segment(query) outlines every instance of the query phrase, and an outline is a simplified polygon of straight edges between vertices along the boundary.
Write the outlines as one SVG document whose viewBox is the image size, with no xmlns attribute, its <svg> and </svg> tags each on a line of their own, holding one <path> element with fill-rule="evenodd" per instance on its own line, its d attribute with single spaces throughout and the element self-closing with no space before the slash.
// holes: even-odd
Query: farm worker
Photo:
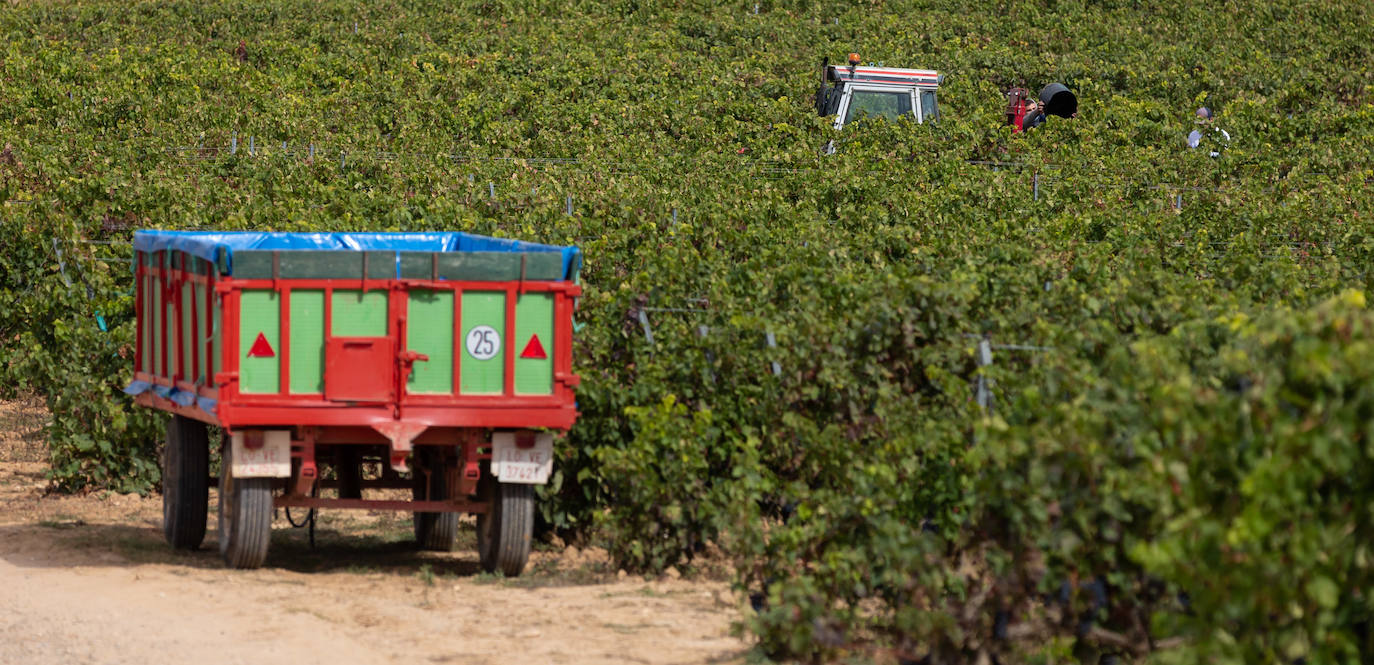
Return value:
<svg viewBox="0 0 1374 665">
<path fill-rule="evenodd" d="M 1011 125 L 1013 134 L 1021 132 L 1023 128 L 1023 121 L 1027 111 L 1027 101 L 1029 97 L 1029 91 L 1020 87 L 1013 87 L 1007 92 L 1008 104 L 1006 112 L 1006 124 Z"/>
<path fill-rule="evenodd" d="M 1213 113 L 1206 107 L 1200 107 L 1195 114 L 1195 122 L 1197 127 L 1190 132 L 1187 137 L 1187 144 L 1190 149 L 1197 149 L 1204 140 L 1220 149 L 1229 144 L 1230 137 L 1228 132 L 1212 125 Z M 1219 156 L 1218 149 L 1210 150 L 1210 156 L 1214 158 Z"/>
<path fill-rule="evenodd" d="M 1022 121 L 1022 129 L 1029 130 L 1039 126 L 1045 122 L 1047 118 L 1045 111 L 1036 100 L 1029 100 L 1026 105 L 1026 110 L 1025 115 Z"/>
</svg>

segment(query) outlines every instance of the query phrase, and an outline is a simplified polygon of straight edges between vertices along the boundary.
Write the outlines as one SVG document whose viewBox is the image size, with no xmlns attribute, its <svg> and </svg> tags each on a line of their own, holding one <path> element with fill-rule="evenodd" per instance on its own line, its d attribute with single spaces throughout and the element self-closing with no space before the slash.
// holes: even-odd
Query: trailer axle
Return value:
<svg viewBox="0 0 1374 665">
<path fill-rule="evenodd" d="M 448 513 L 453 512 L 462 513 L 483 514 L 487 513 L 489 504 L 481 502 L 387 500 L 343 499 L 316 498 L 301 496 L 278 496 L 273 499 L 273 507 L 296 507 L 315 508 L 391 510 L 413 512 Z"/>
</svg>

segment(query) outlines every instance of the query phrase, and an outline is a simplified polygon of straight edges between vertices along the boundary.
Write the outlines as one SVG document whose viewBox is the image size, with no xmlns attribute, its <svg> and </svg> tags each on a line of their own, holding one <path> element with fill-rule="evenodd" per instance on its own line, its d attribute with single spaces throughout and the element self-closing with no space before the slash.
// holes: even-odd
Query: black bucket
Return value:
<svg viewBox="0 0 1374 665">
<path fill-rule="evenodd" d="M 1065 118 L 1071 118 L 1077 111 L 1077 101 L 1075 96 L 1067 87 L 1060 83 L 1050 83 L 1039 92 L 1039 99 L 1046 113 L 1051 115 L 1055 115 Z"/>
</svg>

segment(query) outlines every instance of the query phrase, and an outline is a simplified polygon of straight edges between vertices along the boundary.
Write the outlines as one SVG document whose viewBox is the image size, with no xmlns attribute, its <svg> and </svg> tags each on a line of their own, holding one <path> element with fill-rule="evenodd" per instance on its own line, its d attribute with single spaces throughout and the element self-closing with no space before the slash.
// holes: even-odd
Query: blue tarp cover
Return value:
<svg viewBox="0 0 1374 665">
<path fill-rule="evenodd" d="M 221 232 L 140 230 L 135 232 L 133 242 L 135 250 L 146 252 L 169 250 L 181 251 L 212 262 L 217 260 L 219 252 L 222 248 L 231 267 L 233 251 L 241 250 L 388 251 L 403 252 L 558 252 L 562 254 L 564 279 L 571 279 L 575 270 L 580 267 L 580 252 L 579 248 L 549 245 L 456 232 L 419 232 L 397 233 L 342 232 L 293 233 L 283 232 Z"/>
</svg>

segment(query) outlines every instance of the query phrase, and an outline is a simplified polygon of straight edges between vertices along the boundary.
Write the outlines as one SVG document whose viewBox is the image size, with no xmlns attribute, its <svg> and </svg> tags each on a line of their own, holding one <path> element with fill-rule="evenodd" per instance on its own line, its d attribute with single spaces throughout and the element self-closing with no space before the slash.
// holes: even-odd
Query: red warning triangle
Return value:
<svg viewBox="0 0 1374 665">
<path fill-rule="evenodd" d="M 263 333 L 260 332 L 248 353 L 248 357 L 274 357 L 275 353 L 273 349 Z"/>
<path fill-rule="evenodd" d="M 545 350 L 537 335 L 532 335 L 529 341 L 520 355 L 520 358 L 531 359 L 547 359 L 547 355 Z"/>
</svg>

